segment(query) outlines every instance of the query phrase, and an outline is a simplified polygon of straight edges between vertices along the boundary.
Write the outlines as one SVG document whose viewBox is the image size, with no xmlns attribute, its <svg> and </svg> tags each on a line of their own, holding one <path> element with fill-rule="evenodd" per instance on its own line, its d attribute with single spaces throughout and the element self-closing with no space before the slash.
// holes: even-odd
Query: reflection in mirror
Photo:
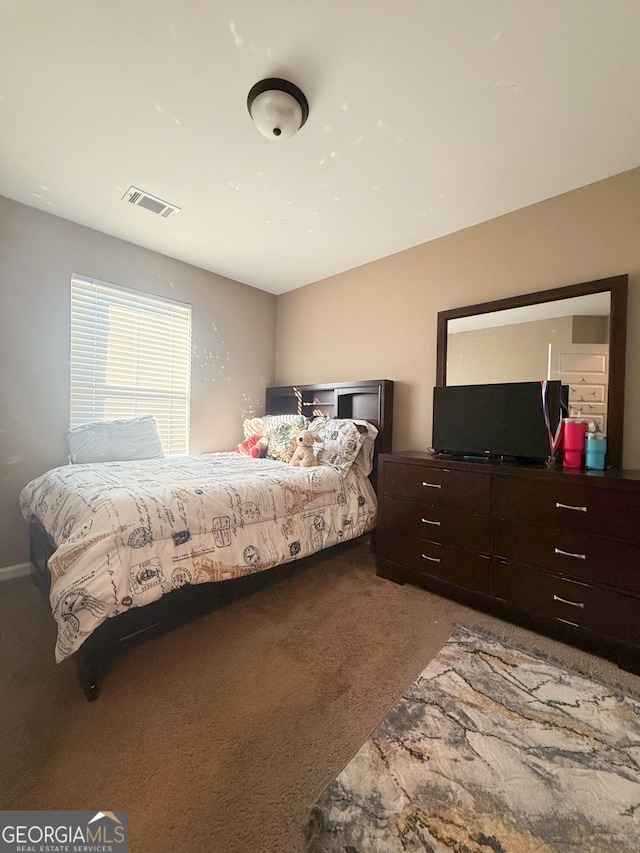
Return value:
<svg viewBox="0 0 640 853">
<path fill-rule="evenodd" d="M 600 422 L 607 435 L 607 464 L 615 468 L 622 467 L 624 420 L 626 330 L 628 275 L 619 275 L 606 278 L 438 312 L 436 379 L 437 385 L 458 384 L 480 384 L 514 381 L 538 381 L 545 378 L 559 378 L 571 387 L 570 407 L 592 420 Z"/>
<path fill-rule="evenodd" d="M 610 293 L 604 292 L 452 319 L 447 323 L 447 385 L 457 385 L 536 381 L 546 378 L 559 379 L 569 387 L 569 405 L 572 413 L 586 418 L 604 432 L 607 428 L 607 411 Z"/>
</svg>

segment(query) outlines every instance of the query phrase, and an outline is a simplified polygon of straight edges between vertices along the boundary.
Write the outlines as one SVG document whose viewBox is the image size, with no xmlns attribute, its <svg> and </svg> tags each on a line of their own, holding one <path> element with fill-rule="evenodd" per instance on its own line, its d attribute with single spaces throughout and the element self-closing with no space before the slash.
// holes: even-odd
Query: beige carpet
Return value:
<svg viewBox="0 0 640 853">
<path fill-rule="evenodd" d="M 0 707 L 0 809 L 128 809 L 131 853 L 160 853 L 187 850 L 197 853 L 294 853 L 303 849 L 303 829 L 311 805 L 449 637 L 456 623 L 488 631 L 640 694 L 640 678 L 622 672 L 614 666 L 409 586 L 400 586 L 376 577 L 373 557 L 365 543 L 346 544 L 309 559 L 256 592 L 236 600 L 216 612 L 129 651 L 114 662 L 96 702 L 88 704 L 76 682 L 73 662 L 53 662 L 54 624 L 42 599 L 27 577 L 0 584 Z"/>
</svg>

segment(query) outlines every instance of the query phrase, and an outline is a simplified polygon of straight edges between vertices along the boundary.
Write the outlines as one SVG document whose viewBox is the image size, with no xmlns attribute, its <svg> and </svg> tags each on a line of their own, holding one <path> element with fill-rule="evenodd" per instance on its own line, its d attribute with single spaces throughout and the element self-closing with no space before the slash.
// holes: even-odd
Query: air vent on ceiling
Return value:
<svg viewBox="0 0 640 853">
<path fill-rule="evenodd" d="M 165 218 L 169 218 L 175 215 L 181 209 L 176 206 L 169 203 L 147 193 L 135 187 L 131 186 L 121 199 L 142 207 L 152 212 Z"/>
</svg>

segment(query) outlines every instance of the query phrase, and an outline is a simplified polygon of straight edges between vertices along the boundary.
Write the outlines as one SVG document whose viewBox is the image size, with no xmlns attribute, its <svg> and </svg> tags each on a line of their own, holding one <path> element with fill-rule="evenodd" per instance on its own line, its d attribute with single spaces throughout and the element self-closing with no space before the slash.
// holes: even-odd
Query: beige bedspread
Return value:
<svg viewBox="0 0 640 853">
<path fill-rule="evenodd" d="M 200 456 L 74 465 L 56 468 L 27 484 L 19 498 L 25 519 L 38 518 L 58 546 L 49 563 L 52 580 L 50 601 L 58 627 L 56 661 L 71 655 L 102 622 L 133 607 L 143 606 L 184 585 L 224 580 L 258 572 L 363 534 L 375 525 L 376 497 L 369 480 L 353 467 L 344 477 L 328 466 L 301 468 L 268 459 L 254 459 L 233 453 L 219 453 Z"/>
</svg>

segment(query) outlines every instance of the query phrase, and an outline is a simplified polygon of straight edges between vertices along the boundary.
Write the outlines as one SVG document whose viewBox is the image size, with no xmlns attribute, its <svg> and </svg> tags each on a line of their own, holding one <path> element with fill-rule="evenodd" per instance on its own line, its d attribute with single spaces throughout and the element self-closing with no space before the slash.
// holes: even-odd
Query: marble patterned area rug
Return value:
<svg viewBox="0 0 640 853">
<path fill-rule="evenodd" d="M 459 625 L 441 650 L 409 688 L 358 752 L 315 802 L 306 829 L 307 853 L 388 853 L 414 851 L 470 853 L 545 853 L 552 851 L 592 853 L 638 853 L 640 849 L 640 700 L 620 695 L 604 685 Z"/>
</svg>

